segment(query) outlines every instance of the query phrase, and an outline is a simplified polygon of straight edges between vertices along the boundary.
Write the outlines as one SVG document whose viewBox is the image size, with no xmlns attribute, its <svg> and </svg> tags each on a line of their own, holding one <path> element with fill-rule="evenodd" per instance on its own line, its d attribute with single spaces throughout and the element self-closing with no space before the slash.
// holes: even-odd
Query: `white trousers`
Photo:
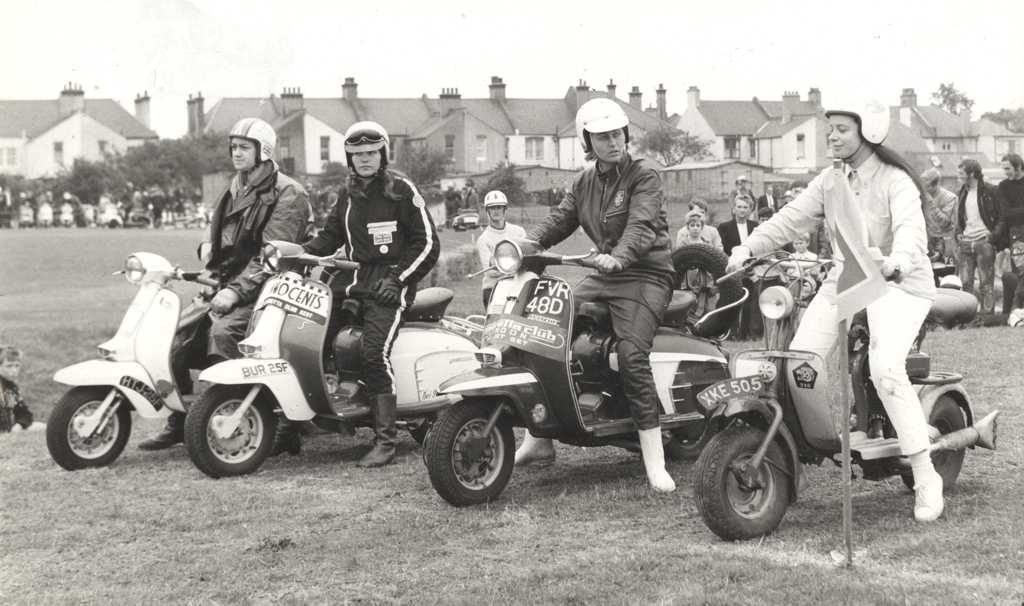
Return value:
<svg viewBox="0 0 1024 606">
<path fill-rule="evenodd" d="M 930 444 L 927 425 L 919 398 L 906 373 L 906 357 L 931 306 L 931 300 L 913 295 L 890 285 L 887 293 L 867 307 L 870 335 L 869 362 L 872 381 L 899 439 L 903 455 L 911 455 L 926 449 Z M 837 309 L 834 303 L 836 296 L 835 281 L 826 281 L 805 312 L 792 342 L 791 349 L 815 352 L 826 359 L 839 338 Z M 845 335 L 838 344 L 845 347 Z"/>
</svg>

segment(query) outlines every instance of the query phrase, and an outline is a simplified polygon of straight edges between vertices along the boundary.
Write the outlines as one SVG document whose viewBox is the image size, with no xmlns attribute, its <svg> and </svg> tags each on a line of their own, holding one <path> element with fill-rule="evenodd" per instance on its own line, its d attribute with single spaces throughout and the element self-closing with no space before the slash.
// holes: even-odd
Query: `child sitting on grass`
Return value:
<svg viewBox="0 0 1024 606">
<path fill-rule="evenodd" d="M 33 416 L 22 398 L 16 382 L 20 373 L 22 362 L 22 352 L 16 348 L 0 344 L 0 432 L 23 431 L 36 431 L 44 429 L 45 425 L 39 422 L 33 422 Z"/>
</svg>

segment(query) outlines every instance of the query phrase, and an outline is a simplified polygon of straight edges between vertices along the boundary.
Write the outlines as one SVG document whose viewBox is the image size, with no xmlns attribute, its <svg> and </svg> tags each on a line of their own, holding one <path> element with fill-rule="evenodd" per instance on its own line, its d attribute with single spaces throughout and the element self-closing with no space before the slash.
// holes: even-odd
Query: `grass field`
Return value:
<svg viewBox="0 0 1024 606">
<path fill-rule="evenodd" d="M 1020 333 L 1003 327 L 933 332 L 924 343 L 935 367 L 961 371 L 978 413 L 1001 408 L 1000 451 L 970 451 L 957 486 L 947 493 L 947 511 L 937 524 L 915 525 L 911 513 L 913 497 L 898 480 L 854 483 L 854 538 L 857 566 L 851 570 L 834 568 L 828 554 L 840 546 L 841 478 L 832 464 L 808 470 L 809 485 L 775 534 L 749 543 L 724 544 L 705 529 L 692 500 L 692 464 L 669 464 L 680 489 L 670 496 L 653 496 L 647 489 L 640 457 L 621 450 L 559 447 L 559 462 L 550 468 L 517 470 L 501 499 L 491 505 L 459 510 L 445 504 L 432 490 L 415 443 L 404 435 L 397 464 L 371 472 L 353 465 L 371 444 L 365 429 L 352 438 L 323 435 L 307 440 L 302 456 L 272 459 L 254 476 L 212 481 L 193 468 L 182 447 L 154 454 L 138 451 L 135 444 L 157 426 L 138 421 L 126 452 L 110 468 L 70 473 L 50 461 L 42 434 L 0 434 L 0 600 L 5 604 L 93 603 L 282 604 L 328 603 L 813 604 L 1021 604 L 1024 599 L 1024 441 L 1016 431 L 1022 425 Z M 93 357 L 96 344 L 110 337 L 134 290 L 122 278 L 110 276 L 130 251 L 149 250 L 189 267 L 198 232 L 52 230 L 48 232 L 14 232 L 0 231 L 0 342 L 21 345 L 27 356 L 22 388 L 37 416 L 44 418 L 64 389 L 50 380 L 57 367 Z M 457 284 L 453 312 L 478 311 L 478 283 Z M 467 241 L 470 235 L 445 232 L 445 246 Z M 582 240 L 566 243 L 566 251 L 586 250 Z"/>
</svg>

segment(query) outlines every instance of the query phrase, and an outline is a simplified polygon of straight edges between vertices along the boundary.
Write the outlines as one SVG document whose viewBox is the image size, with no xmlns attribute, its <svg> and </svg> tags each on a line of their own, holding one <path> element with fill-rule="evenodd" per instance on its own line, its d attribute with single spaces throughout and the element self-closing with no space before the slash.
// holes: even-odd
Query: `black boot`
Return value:
<svg viewBox="0 0 1024 606">
<path fill-rule="evenodd" d="M 166 449 L 183 442 L 184 436 L 184 429 L 185 413 L 172 412 L 168 418 L 164 429 L 158 434 L 139 443 L 138 448 L 145 451 L 153 451 Z"/>
<path fill-rule="evenodd" d="M 272 450 L 269 456 L 277 456 L 286 452 L 292 455 L 296 455 L 300 453 L 301 449 L 301 436 L 297 424 L 291 422 L 285 418 L 281 418 L 276 428 Z"/>
<path fill-rule="evenodd" d="M 357 464 L 361 467 L 378 467 L 386 465 L 392 461 L 396 453 L 397 431 L 395 426 L 396 416 L 396 396 L 389 394 L 376 396 L 374 404 L 374 424 L 375 438 L 373 448 Z"/>
</svg>

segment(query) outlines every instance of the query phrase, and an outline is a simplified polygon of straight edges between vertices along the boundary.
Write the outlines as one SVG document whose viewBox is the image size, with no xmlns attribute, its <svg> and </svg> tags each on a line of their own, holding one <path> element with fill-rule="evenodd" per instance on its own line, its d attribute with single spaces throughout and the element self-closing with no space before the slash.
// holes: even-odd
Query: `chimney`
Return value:
<svg viewBox="0 0 1024 606">
<path fill-rule="evenodd" d="M 662 83 L 660 84 L 656 92 L 656 97 L 657 115 L 662 120 L 667 120 L 666 94 L 667 92 Z"/>
<path fill-rule="evenodd" d="M 496 101 L 503 102 L 506 100 L 505 85 L 503 82 L 502 78 L 496 76 L 492 76 L 490 86 L 489 84 L 490 99 Z"/>
<path fill-rule="evenodd" d="M 700 89 L 696 86 L 690 86 L 687 91 L 687 102 L 688 108 L 696 109 L 700 104 Z"/>
<path fill-rule="evenodd" d="M 809 89 L 808 94 L 808 100 L 815 108 L 819 109 L 822 107 L 821 102 L 821 94 L 818 88 L 814 87 Z"/>
<path fill-rule="evenodd" d="M 134 102 L 135 108 L 135 116 L 137 120 L 147 128 L 150 128 L 150 98 L 147 90 L 141 95 L 137 95 Z"/>
<path fill-rule="evenodd" d="M 607 92 L 610 97 L 614 98 L 616 95 L 616 86 L 612 79 L 610 79 L 607 85 Z"/>
<path fill-rule="evenodd" d="M 787 91 L 783 93 L 782 102 L 782 123 L 789 123 L 793 115 L 799 111 L 800 96 L 798 92 L 794 91 Z"/>
<path fill-rule="evenodd" d="M 79 84 L 68 82 L 60 93 L 59 100 L 59 116 L 63 118 L 77 112 L 84 110 L 84 92 Z"/>
<path fill-rule="evenodd" d="M 343 98 L 347 101 L 354 101 L 357 97 L 357 84 L 354 77 L 345 77 L 343 85 Z"/>
<path fill-rule="evenodd" d="M 294 88 L 285 87 L 281 95 L 282 107 L 282 114 L 285 116 L 292 112 L 303 108 L 303 95 L 300 87 L 292 87 Z"/>
<path fill-rule="evenodd" d="M 629 105 L 639 110 L 642 110 L 642 94 L 640 91 L 638 86 L 633 86 L 629 93 Z"/>
<path fill-rule="evenodd" d="M 188 117 L 188 134 L 193 135 L 198 135 L 203 132 L 205 125 L 205 115 L 203 103 L 204 99 L 200 91 L 194 98 L 190 93 L 187 101 Z"/>
<path fill-rule="evenodd" d="M 589 100 L 590 94 L 589 96 L 590 88 L 584 80 L 580 79 L 575 87 L 576 103 L 576 107 L 577 109 Z"/>
<path fill-rule="evenodd" d="M 460 106 L 461 96 L 457 88 L 443 88 L 439 97 L 442 117 L 446 116 L 453 110 Z"/>
<path fill-rule="evenodd" d="M 901 93 L 900 102 L 900 107 L 917 107 L 917 97 L 914 88 L 904 88 Z"/>
</svg>

